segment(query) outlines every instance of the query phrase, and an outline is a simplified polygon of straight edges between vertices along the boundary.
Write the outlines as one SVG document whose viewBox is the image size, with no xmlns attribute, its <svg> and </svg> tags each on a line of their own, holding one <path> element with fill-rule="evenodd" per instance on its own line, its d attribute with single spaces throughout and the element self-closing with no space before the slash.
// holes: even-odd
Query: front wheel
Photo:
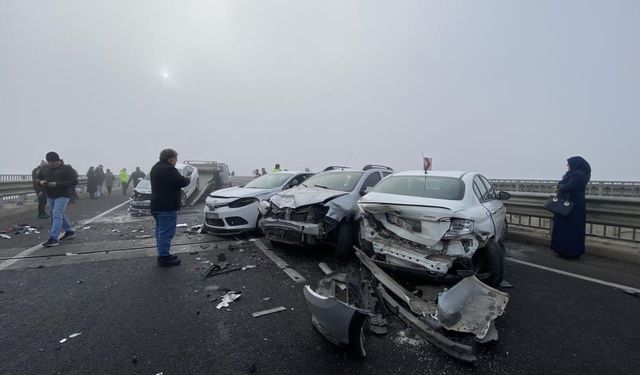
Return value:
<svg viewBox="0 0 640 375">
<path fill-rule="evenodd" d="M 488 274 L 488 277 L 483 281 L 487 284 L 495 288 L 499 287 L 503 279 L 504 273 L 505 252 L 503 245 L 491 239 L 484 248 L 478 249 L 472 258 L 472 261 L 474 272 L 482 274 Z"/>
<path fill-rule="evenodd" d="M 342 259 L 346 259 L 350 257 L 353 253 L 353 235 L 352 222 L 344 221 L 338 225 L 337 232 L 337 243 L 336 250 L 335 254 L 337 258 Z"/>
<path fill-rule="evenodd" d="M 187 197 L 185 193 L 186 192 L 182 192 L 181 194 L 180 205 L 182 207 L 186 207 L 187 203 Z"/>
</svg>

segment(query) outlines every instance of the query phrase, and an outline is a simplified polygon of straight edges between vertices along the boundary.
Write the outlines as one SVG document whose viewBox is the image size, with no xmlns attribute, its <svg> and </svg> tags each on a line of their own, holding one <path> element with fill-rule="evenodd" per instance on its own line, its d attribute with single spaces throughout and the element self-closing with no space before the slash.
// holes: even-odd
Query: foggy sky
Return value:
<svg viewBox="0 0 640 375">
<path fill-rule="evenodd" d="M 248 175 L 254 167 L 271 169 L 276 161 L 289 170 L 311 167 L 315 172 L 331 164 L 347 164 L 358 167 L 371 162 L 389 165 L 397 170 L 421 168 L 421 154 L 432 157 L 435 169 L 477 170 L 492 178 L 559 178 L 565 171 L 565 158 L 581 154 L 593 165 L 593 179 L 640 180 L 640 42 L 640 1 L 372 1 L 240 1 L 61 1 L 1 0 L 0 5 L 0 119 L 2 138 L 0 173 L 27 173 L 52 149 L 81 173 L 100 162 L 115 172 L 122 167 L 150 169 L 162 148 L 175 147 L 181 159 L 218 160 L 226 163 L 239 175 Z"/>
</svg>

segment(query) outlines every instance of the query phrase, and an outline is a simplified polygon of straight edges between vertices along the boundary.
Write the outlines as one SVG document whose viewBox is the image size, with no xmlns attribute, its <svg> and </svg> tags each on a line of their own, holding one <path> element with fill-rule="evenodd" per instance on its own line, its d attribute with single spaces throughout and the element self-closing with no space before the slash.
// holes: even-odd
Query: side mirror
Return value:
<svg viewBox="0 0 640 375">
<path fill-rule="evenodd" d="M 511 198 L 511 194 L 509 193 L 504 191 L 500 191 L 498 194 L 498 199 L 501 200 L 507 200 Z"/>
</svg>

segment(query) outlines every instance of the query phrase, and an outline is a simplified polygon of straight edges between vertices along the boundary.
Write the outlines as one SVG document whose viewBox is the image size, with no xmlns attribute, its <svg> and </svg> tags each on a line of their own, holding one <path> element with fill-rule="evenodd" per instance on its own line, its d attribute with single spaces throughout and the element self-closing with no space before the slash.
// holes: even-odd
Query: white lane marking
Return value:
<svg viewBox="0 0 640 375">
<path fill-rule="evenodd" d="M 293 280 L 297 283 L 301 283 L 306 282 L 306 279 L 300 274 L 292 268 L 288 266 L 287 262 L 285 261 L 277 255 L 270 249 L 259 239 L 254 242 L 258 248 L 278 266 L 286 274 Z"/>
<path fill-rule="evenodd" d="M 11 266 L 22 258 L 27 256 L 33 253 L 38 250 L 43 248 L 42 244 L 38 244 L 21 252 L 13 257 L 14 259 L 10 259 L 6 260 L 0 264 L 0 271 L 4 270 Z M 79 226 L 83 226 L 92 222 L 112 212 L 121 207 L 129 202 L 128 200 L 96 216 L 84 222 L 78 223 Z"/>
<path fill-rule="evenodd" d="M 129 203 L 129 199 L 116 206 L 104 212 L 103 212 L 96 216 L 78 225 L 86 225 L 109 214 L 114 211 L 128 203 Z"/>
<path fill-rule="evenodd" d="M 632 287 L 614 283 L 609 282 L 594 278 L 573 273 L 552 268 L 516 259 L 509 257 L 505 258 L 512 262 L 540 269 L 575 278 L 599 284 L 619 289 L 636 293 L 640 293 L 640 289 Z"/>
</svg>

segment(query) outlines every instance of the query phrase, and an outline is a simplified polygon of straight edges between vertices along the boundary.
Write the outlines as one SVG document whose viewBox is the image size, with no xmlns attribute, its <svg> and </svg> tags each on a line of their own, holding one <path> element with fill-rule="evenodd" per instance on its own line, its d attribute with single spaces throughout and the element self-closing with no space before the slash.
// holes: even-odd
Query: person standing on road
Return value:
<svg viewBox="0 0 640 375">
<path fill-rule="evenodd" d="M 46 219 L 50 217 L 46 212 L 46 208 L 47 198 L 45 189 L 37 183 L 38 175 L 42 167 L 46 166 L 47 164 L 43 159 L 40 164 L 32 171 L 32 175 L 33 187 L 38 199 L 38 219 Z"/>
<path fill-rule="evenodd" d="M 126 170 L 126 168 L 122 168 L 119 174 L 119 179 L 121 183 L 122 189 L 122 195 L 126 195 L 129 184 L 129 176 Z"/>
<path fill-rule="evenodd" d="M 96 199 L 97 183 L 96 179 L 95 170 L 93 166 L 91 166 L 87 172 L 86 174 L 87 178 L 87 191 L 89 194 L 91 200 Z"/>
<path fill-rule="evenodd" d="M 272 171 L 272 173 L 280 172 L 281 171 L 280 166 L 280 164 L 276 163 Z"/>
<path fill-rule="evenodd" d="M 157 262 L 158 266 L 172 266 L 179 265 L 180 261 L 177 256 L 171 255 L 170 251 L 171 241 L 175 235 L 177 222 L 177 212 L 180 210 L 182 189 L 190 183 L 190 177 L 183 177 L 175 167 L 178 159 L 178 155 L 176 151 L 172 149 L 165 149 L 160 153 L 159 160 L 152 168 L 150 172 L 151 192 L 152 190 L 151 203 L 151 211 L 156 223 L 156 238 L 158 255 Z"/>
<path fill-rule="evenodd" d="M 58 246 L 60 232 L 64 229 L 64 234 L 60 239 L 65 240 L 75 236 L 75 232 L 64 213 L 70 200 L 74 195 L 75 191 L 75 187 L 78 183 L 78 173 L 69 165 L 64 164 L 56 152 L 51 151 L 46 154 L 47 165 L 41 168 L 37 176 L 36 182 L 46 191 L 49 206 L 51 211 L 52 223 L 49 233 L 49 239 L 41 245 L 48 247 Z"/>
<path fill-rule="evenodd" d="M 563 216 L 554 214 L 551 238 L 551 249 L 560 257 L 571 259 L 579 259 L 585 252 L 585 235 L 586 213 L 585 191 L 587 184 L 590 180 L 591 176 L 591 168 L 588 162 L 580 156 L 575 156 L 567 159 L 567 164 L 568 170 L 560 181 L 557 186 L 557 197 L 570 202 L 574 205 L 568 216 Z"/>
<path fill-rule="evenodd" d="M 267 173 L 266 169 L 264 168 L 265 167 L 261 168 L 261 175 L 266 175 Z"/>
<path fill-rule="evenodd" d="M 132 180 L 133 182 L 133 188 L 137 187 L 137 186 L 140 181 L 146 177 L 146 174 L 140 170 L 140 167 L 136 167 L 136 169 L 131 175 L 129 179 L 130 184 Z"/>
<path fill-rule="evenodd" d="M 95 171 L 96 183 L 97 187 L 96 196 L 98 198 L 102 197 L 102 189 L 105 179 L 105 175 L 104 171 L 103 166 L 102 164 L 98 165 L 98 166 Z"/>
<path fill-rule="evenodd" d="M 115 177 L 111 171 L 108 168 L 105 174 L 105 185 L 109 196 L 111 195 L 113 186 L 114 185 Z"/>
</svg>

